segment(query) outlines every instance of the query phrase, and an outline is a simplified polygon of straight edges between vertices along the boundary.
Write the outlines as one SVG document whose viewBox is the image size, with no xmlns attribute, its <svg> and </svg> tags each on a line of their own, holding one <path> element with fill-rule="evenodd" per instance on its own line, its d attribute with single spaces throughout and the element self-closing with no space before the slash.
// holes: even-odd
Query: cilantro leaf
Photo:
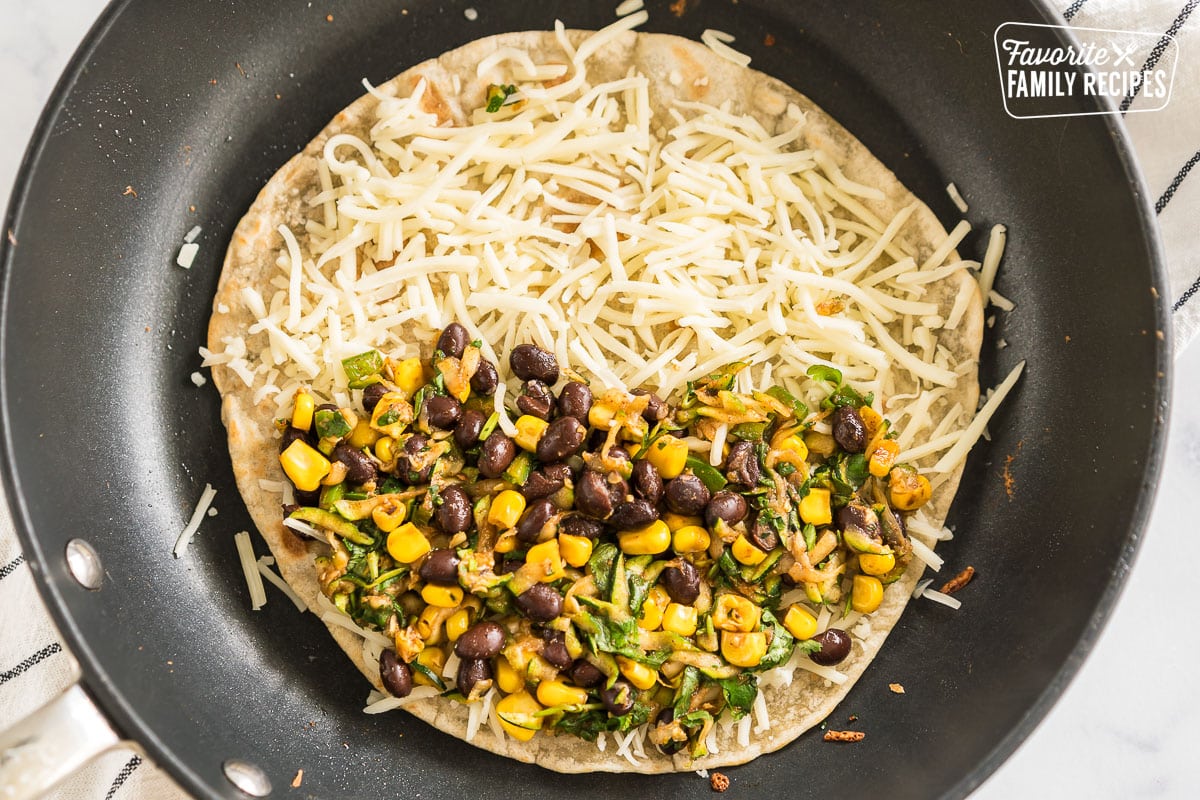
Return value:
<svg viewBox="0 0 1200 800">
<path fill-rule="evenodd" d="M 749 714 L 758 692 L 757 677 L 749 673 L 744 672 L 732 678 L 718 680 L 727 705 L 734 720 L 738 720 Z"/>
</svg>

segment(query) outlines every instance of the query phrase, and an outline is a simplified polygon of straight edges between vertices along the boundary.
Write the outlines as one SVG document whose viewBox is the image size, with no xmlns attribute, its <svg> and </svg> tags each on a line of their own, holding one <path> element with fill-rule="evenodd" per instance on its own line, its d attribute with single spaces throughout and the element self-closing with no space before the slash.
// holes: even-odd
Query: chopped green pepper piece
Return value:
<svg viewBox="0 0 1200 800">
<path fill-rule="evenodd" d="M 808 408 L 806 404 L 798 399 L 785 388 L 781 386 L 773 386 L 767 390 L 766 394 L 774 399 L 779 401 L 790 408 L 796 419 L 802 420 L 808 415 Z"/>
<path fill-rule="evenodd" d="M 836 386 L 842 383 L 842 372 L 834 367 L 818 364 L 810 367 L 806 372 L 807 375 L 815 380 L 829 382 Z"/>
<path fill-rule="evenodd" d="M 334 485 L 321 487 L 319 507 L 327 511 L 334 511 L 336 503 L 344 497 L 345 493 L 345 483 L 344 481 Z"/>
<path fill-rule="evenodd" d="M 375 544 L 374 540 L 369 536 L 361 531 L 352 523 L 331 512 L 319 508 L 304 506 L 290 513 L 289 518 L 300 520 L 329 530 L 349 541 L 362 546 L 370 546 Z"/>
<path fill-rule="evenodd" d="M 505 480 L 517 486 L 523 486 L 526 482 L 533 468 L 534 459 L 531 454 L 525 451 L 521 451 L 516 456 L 509 466 L 502 475 Z"/>
<path fill-rule="evenodd" d="M 351 432 L 351 428 L 340 410 L 320 409 L 315 412 L 314 419 L 318 436 L 321 440 L 334 439 L 340 439 L 346 436 Z"/>
<path fill-rule="evenodd" d="M 687 455 L 686 466 L 703 482 L 710 492 L 714 493 L 724 488 L 727 483 L 726 479 L 717 468 L 713 467 L 707 462 L 693 455 Z"/>
<path fill-rule="evenodd" d="M 747 422 L 736 425 L 728 432 L 737 439 L 745 441 L 761 441 L 768 423 L 764 422 Z"/>
<path fill-rule="evenodd" d="M 377 350 L 371 350 L 342 360 L 342 364 L 347 376 L 349 388 L 363 388 L 377 381 L 377 376 L 383 368 L 384 363 L 382 355 Z"/>
<path fill-rule="evenodd" d="M 513 85 L 493 85 L 488 86 L 488 103 L 485 110 L 489 113 L 495 113 L 504 105 L 509 96 L 516 92 L 516 87 Z"/>
</svg>

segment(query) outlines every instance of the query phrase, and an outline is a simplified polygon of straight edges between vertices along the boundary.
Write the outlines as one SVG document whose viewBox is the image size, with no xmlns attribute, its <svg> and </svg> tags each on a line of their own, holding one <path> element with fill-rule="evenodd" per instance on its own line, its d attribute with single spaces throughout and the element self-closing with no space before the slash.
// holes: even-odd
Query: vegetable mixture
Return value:
<svg viewBox="0 0 1200 800">
<path fill-rule="evenodd" d="M 889 423 L 832 367 L 814 366 L 807 376 L 829 387 L 820 408 L 810 409 L 782 386 L 746 393 L 735 391 L 740 363 L 690 384 L 674 404 L 643 390 L 597 389 L 576 375 L 562 375 L 554 355 L 531 344 L 518 345 L 509 355 L 510 372 L 525 383 L 515 402 L 515 436 L 504 433 L 493 405 L 500 376 L 462 326 L 454 322 L 442 332 L 430 363 L 415 359 L 396 362 L 373 350 L 342 361 L 350 388 L 362 391 L 359 408 L 320 404 L 304 389 L 296 394 L 291 420 L 282 420 L 282 467 L 295 488 L 296 501 L 284 513 L 322 533 L 332 551 L 316 562 L 322 592 L 360 626 L 379 630 L 395 643 L 380 656 L 381 683 L 395 697 L 408 696 L 415 683 L 434 686 L 449 698 L 470 704 L 497 687 L 496 714 L 507 735 L 527 741 L 540 730 L 595 740 L 601 731 L 626 731 L 652 720 L 650 739 L 664 754 L 706 755 L 706 735 L 722 712 L 738 719 L 749 713 L 758 691 L 757 673 L 787 663 L 798 649 L 819 665 L 836 665 L 850 654 L 851 638 L 837 627 L 817 633 L 820 605 L 871 614 L 912 557 L 904 517 L 930 499 L 930 483 L 911 466 L 895 463 L 899 449 Z M 441 678 L 452 655 L 460 660 L 452 687 Z"/>
</svg>

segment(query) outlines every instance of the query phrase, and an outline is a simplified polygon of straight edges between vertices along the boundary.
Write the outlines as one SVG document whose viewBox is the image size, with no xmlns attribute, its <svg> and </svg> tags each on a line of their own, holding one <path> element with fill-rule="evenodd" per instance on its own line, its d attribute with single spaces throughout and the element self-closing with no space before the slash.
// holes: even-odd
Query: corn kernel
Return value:
<svg viewBox="0 0 1200 800">
<path fill-rule="evenodd" d="M 882 478 L 888 475 L 899 453 L 900 447 L 896 440 L 884 439 L 879 441 L 871 453 L 869 460 L 869 470 L 871 475 Z"/>
<path fill-rule="evenodd" d="M 748 541 L 743 534 L 739 534 L 732 544 L 731 549 L 733 557 L 741 563 L 749 566 L 753 566 L 759 564 L 767 557 L 766 553 Z"/>
<path fill-rule="evenodd" d="M 685 468 L 688 451 L 687 444 L 681 439 L 668 434 L 659 437 L 649 448 L 644 457 L 656 468 L 663 479 L 668 480 L 681 474 Z"/>
<path fill-rule="evenodd" d="M 504 731 L 518 741 L 529 741 L 541 727 L 543 719 L 532 715 L 543 708 L 526 690 L 504 696 L 497 704 L 495 708 L 499 722 Z M 507 720 L 516 720 L 521 724 L 516 724 Z"/>
<path fill-rule="evenodd" d="M 831 434 L 825 434 L 810 430 L 804 434 L 804 442 L 808 450 L 819 457 L 825 458 L 833 454 L 836 448 L 836 442 Z"/>
<path fill-rule="evenodd" d="M 402 525 L 388 535 L 386 546 L 389 554 L 398 562 L 408 564 L 413 563 L 430 551 L 431 547 L 428 540 L 416 526 L 410 522 Z"/>
<path fill-rule="evenodd" d="M 495 674 L 497 683 L 501 691 L 508 695 L 522 691 L 525 686 L 525 679 L 511 664 L 506 657 L 502 656 L 496 659 L 496 667 Z"/>
<path fill-rule="evenodd" d="M 471 613 L 468 609 L 464 608 L 455 612 L 446 620 L 445 627 L 447 637 L 449 641 L 454 642 L 469 628 L 471 621 Z"/>
<path fill-rule="evenodd" d="M 795 452 L 801 460 L 808 458 L 809 449 L 802 438 L 799 435 L 793 434 L 782 439 L 778 444 L 779 449 Z"/>
<path fill-rule="evenodd" d="M 407 515 L 407 506 L 402 503 L 388 502 L 377 505 L 372 509 L 371 516 L 377 527 L 386 534 L 392 532 L 404 522 Z"/>
<path fill-rule="evenodd" d="M 596 403 L 590 408 L 588 416 L 588 421 L 591 427 L 606 431 L 611 429 L 616 413 L 615 409 L 604 404 Z"/>
<path fill-rule="evenodd" d="M 883 587 L 881 581 L 876 577 L 865 575 L 855 575 L 853 581 L 851 603 L 853 609 L 863 614 L 874 612 L 879 606 L 883 597 Z"/>
<path fill-rule="evenodd" d="M 515 530 L 511 530 L 499 536 L 494 547 L 494 552 L 503 554 L 512 552 L 516 549 L 517 541 L 515 535 Z"/>
<path fill-rule="evenodd" d="M 648 593 L 643 603 L 638 620 L 638 625 L 648 631 L 653 631 L 659 628 L 662 623 L 665 608 L 670 604 L 669 596 L 665 589 L 656 585 Z"/>
<path fill-rule="evenodd" d="M 424 369 L 419 358 L 409 358 L 393 366 L 393 375 L 395 384 L 411 398 L 425 383 Z"/>
<path fill-rule="evenodd" d="M 721 635 L 721 652 L 726 661 L 735 666 L 746 668 L 757 666 L 765 655 L 767 646 L 765 632 L 745 632 L 723 631 Z"/>
<path fill-rule="evenodd" d="M 384 436 L 375 441 L 374 449 L 376 457 L 386 465 L 393 460 L 396 454 L 395 449 L 396 442 L 392 437 Z"/>
<path fill-rule="evenodd" d="M 291 426 L 307 432 L 311 429 L 315 407 L 314 397 L 305 389 L 301 388 L 296 391 Z"/>
<path fill-rule="evenodd" d="M 784 617 L 783 622 L 784 627 L 798 640 L 806 640 L 817 634 L 818 623 L 816 619 L 808 610 L 801 606 L 793 605 L 788 610 Z"/>
<path fill-rule="evenodd" d="M 863 553 L 859 555 L 859 566 L 862 572 L 868 575 L 875 576 L 885 575 L 893 570 L 896 564 L 895 557 L 892 553 L 879 554 Z"/>
<path fill-rule="evenodd" d="M 885 423 L 883 417 L 871 407 L 864 405 L 858 409 L 859 415 L 863 422 L 866 435 L 867 442 L 872 441 L 879 434 Z"/>
<path fill-rule="evenodd" d="M 364 418 L 357 421 L 348 438 L 349 444 L 355 448 L 360 450 L 373 445 L 380 438 L 380 434 L 371 428 L 368 420 Z"/>
<path fill-rule="evenodd" d="M 657 672 L 654 668 L 623 656 L 617 656 L 616 660 L 621 673 L 632 685 L 641 690 L 649 689 L 657 683 Z"/>
<path fill-rule="evenodd" d="M 693 525 L 698 526 L 704 526 L 704 521 L 701 517 L 695 516 L 687 516 L 668 511 L 660 517 L 667 524 L 670 531 L 674 532 L 684 527 Z"/>
<path fill-rule="evenodd" d="M 445 616 L 440 608 L 429 604 L 419 613 L 416 625 L 416 630 L 419 636 L 428 644 L 435 644 L 440 641 L 443 630 L 443 624 Z"/>
<path fill-rule="evenodd" d="M 371 415 L 370 425 L 376 431 L 383 435 L 394 437 L 399 437 L 413 420 L 413 408 L 402 393 L 394 392 L 388 392 L 380 398 Z"/>
<path fill-rule="evenodd" d="M 558 539 L 551 539 L 545 542 L 530 547 L 526 556 L 526 565 L 541 565 L 538 574 L 540 582 L 552 582 L 561 578 L 565 575 Z"/>
<path fill-rule="evenodd" d="M 674 531 L 672 536 L 673 548 L 678 553 L 693 553 L 707 550 L 710 544 L 710 535 L 704 527 L 697 525 L 686 525 Z"/>
<path fill-rule="evenodd" d="M 761 615 L 761 609 L 747 598 L 735 593 L 728 592 L 718 596 L 713 613 L 713 624 L 715 628 L 726 631 L 745 632 L 753 631 L 758 626 Z"/>
<path fill-rule="evenodd" d="M 671 533 L 666 524 L 661 520 L 656 520 L 643 527 L 630 531 L 623 531 L 618 533 L 618 541 L 621 550 L 628 555 L 653 555 L 664 552 L 671 546 Z"/>
<path fill-rule="evenodd" d="M 800 500 L 799 511 L 800 516 L 803 522 L 819 526 L 831 524 L 832 520 L 830 497 L 830 490 L 821 488 L 810 488 L 808 494 Z"/>
<path fill-rule="evenodd" d="M 548 707 L 567 705 L 580 705 L 587 702 L 587 690 L 577 687 L 569 686 L 559 679 L 542 680 L 537 686 L 536 693 L 537 700 L 542 704 Z"/>
<path fill-rule="evenodd" d="M 548 422 L 532 415 L 522 415 L 515 422 L 517 433 L 514 437 L 514 441 L 525 450 L 531 452 L 536 452 L 537 445 L 548 426 Z"/>
<path fill-rule="evenodd" d="M 690 636 L 696 632 L 698 612 L 695 607 L 672 602 L 665 608 L 661 624 L 663 629 L 683 636 Z"/>
<path fill-rule="evenodd" d="M 296 439 L 279 456 L 282 468 L 294 485 L 302 491 L 315 491 L 321 486 L 321 481 L 331 470 L 331 464 L 324 456 L 301 439 Z"/>
<path fill-rule="evenodd" d="M 504 490 L 494 498 L 488 512 L 488 521 L 493 524 L 505 529 L 515 526 L 526 506 L 526 500 L 519 492 L 512 490 Z"/>
<path fill-rule="evenodd" d="M 889 498 L 892 506 L 903 511 L 912 511 L 922 507 L 931 497 L 931 485 L 927 478 L 917 474 L 915 469 L 907 465 L 892 469 L 889 480 Z"/>
<path fill-rule="evenodd" d="M 441 608 L 454 608 L 461 604 L 463 597 L 463 589 L 458 586 L 447 586 L 435 584 L 426 584 L 421 591 L 421 596 L 429 605 Z"/>
<path fill-rule="evenodd" d="M 435 674 L 440 676 L 445 664 L 446 658 L 445 652 L 440 647 L 426 647 L 416 658 L 417 662 Z M 422 685 L 434 686 L 433 682 L 428 679 L 423 673 L 413 669 L 412 676 L 414 683 Z"/>
<path fill-rule="evenodd" d="M 558 538 L 560 552 L 564 561 L 572 567 L 581 568 L 586 565 L 593 552 L 593 541 L 585 537 L 564 534 L 560 534 Z"/>
</svg>

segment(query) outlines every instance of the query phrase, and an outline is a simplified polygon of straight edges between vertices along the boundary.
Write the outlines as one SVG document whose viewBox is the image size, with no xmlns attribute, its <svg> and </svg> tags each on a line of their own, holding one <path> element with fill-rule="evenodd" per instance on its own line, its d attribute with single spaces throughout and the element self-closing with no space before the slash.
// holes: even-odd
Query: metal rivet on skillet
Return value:
<svg viewBox="0 0 1200 800">
<path fill-rule="evenodd" d="M 264 797 L 270 794 L 272 790 L 271 784 L 265 773 L 257 766 L 248 762 L 237 759 L 228 759 L 221 765 L 227 779 L 237 788 L 249 795 L 256 797 Z"/>
<path fill-rule="evenodd" d="M 99 590 L 103 577 L 103 568 L 98 554 L 89 542 L 75 537 L 66 544 L 66 558 L 69 571 L 78 583 L 89 590 Z"/>
</svg>

